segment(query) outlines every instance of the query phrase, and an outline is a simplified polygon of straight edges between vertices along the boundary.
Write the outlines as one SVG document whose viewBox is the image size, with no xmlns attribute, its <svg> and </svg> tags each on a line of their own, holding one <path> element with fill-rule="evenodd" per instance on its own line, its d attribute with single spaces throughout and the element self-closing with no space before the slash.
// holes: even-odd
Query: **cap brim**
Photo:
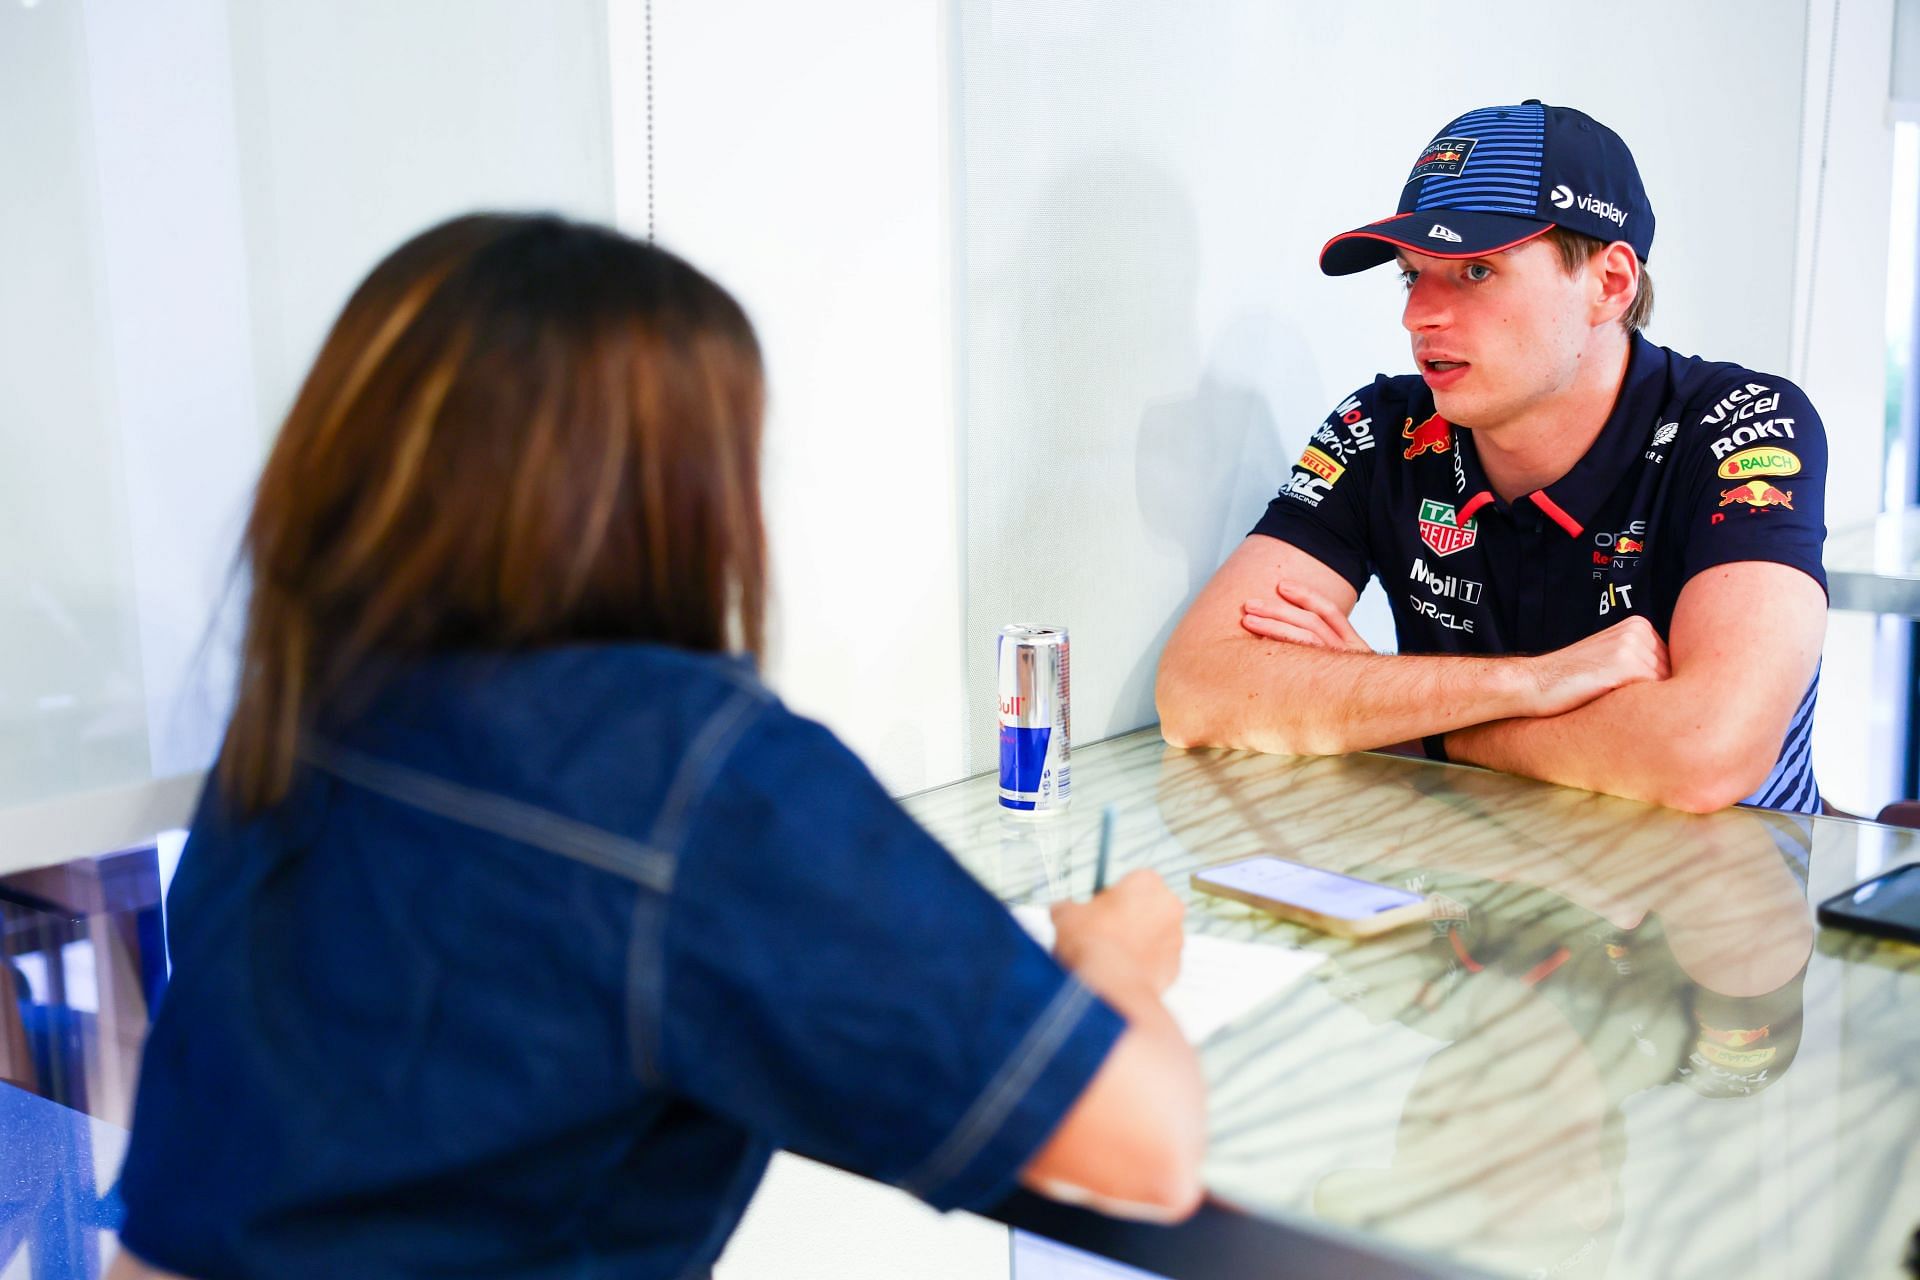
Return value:
<svg viewBox="0 0 1920 1280">
<path fill-rule="evenodd" d="M 1438 209 L 1399 214 L 1333 237 L 1321 250 L 1320 267 L 1325 274 L 1336 276 L 1358 272 L 1391 261 L 1401 250 L 1410 250 L 1429 257 L 1460 259 L 1483 257 L 1522 244 L 1545 233 L 1554 223 L 1505 215 Z"/>
</svg>

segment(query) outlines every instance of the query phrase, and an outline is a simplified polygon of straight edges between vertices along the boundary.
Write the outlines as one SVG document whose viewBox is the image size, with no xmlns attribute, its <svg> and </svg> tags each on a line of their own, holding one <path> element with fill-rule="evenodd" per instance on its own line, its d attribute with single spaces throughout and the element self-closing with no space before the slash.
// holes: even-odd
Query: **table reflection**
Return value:
<svg viewBox="0 0 1920 1280">
<path fill-rule="evenodd" d="M 1100 808 L 1120 805 L 1114 873 L 1150 864 L 1188 895 L 1190 931 L 1323 952 L 1323 964 L 1201 1046 L 1212 1091 L 1208 1182 L 1216 1197 L 1254 1214 L 1334 1223 L 1499 1273 L 1528 1276 L 1714 1275 L 1738 1266 L 1778 1275 L 1898 1275 L 1903 1240 L 1920 1218 L 1919 1020 L 1897 1006 L 1920 999 L 1920 952 L 1836 936 L 1818 946 L 1811 902 L 1876 869 L 1920 856 L 1913 836 L 1861 824 L 1743 809 L 1700 817 L 1485 772 L 1389 757 L 1295 758 L 1166 749 L 1148 732 L 1075 752 L 1076 812 L 1046 830 L 1001 821 L 976 781 L 913 798 L 909 807 L 1009 901 L 1083 893 Z M 1431 923 L 1361 944 L 1335 940 L 1186 888 L 1195 868 L 1264 851 L 1431 894 L 1442 910 Z M 1809 892 L 1815 866 L 1829 887 Z"/>
</svg>

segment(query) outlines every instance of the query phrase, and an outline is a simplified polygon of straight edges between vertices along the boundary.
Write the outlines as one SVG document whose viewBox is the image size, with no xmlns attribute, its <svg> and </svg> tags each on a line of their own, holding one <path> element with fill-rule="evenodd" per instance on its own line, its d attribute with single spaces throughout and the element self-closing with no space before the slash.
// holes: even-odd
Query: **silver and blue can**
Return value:
<svg viewBox="0 0 1920 1280">
<path fill-rule="evenodd" d="M 1000 737 L 999 804 L 1010 810 L 1039 813 L 1065 809 L 1069 801 L 1071 788 L 1069 757 L 1070 733 L 1069 699 L 1070 671 L 1068 634 L 1064 627 L 1009 625 L 998 636 L 998 698 Z"/>
</svg>

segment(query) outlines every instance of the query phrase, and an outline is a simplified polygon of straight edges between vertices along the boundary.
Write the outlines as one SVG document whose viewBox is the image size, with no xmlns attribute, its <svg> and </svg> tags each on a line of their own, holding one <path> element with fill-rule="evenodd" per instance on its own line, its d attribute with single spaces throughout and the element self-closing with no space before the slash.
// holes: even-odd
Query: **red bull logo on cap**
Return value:
<svg viewBox="0 0 1920 1280">
<path fill-rule="evenodd" d="M 1406 418 L 1402 436 L 1412 442 L 1403 452 L 1403 457 L 1409 461 L 1425 452 L 1444 453 L 1450 450 L 1451 426 L 1436 413 L 1416 427 L 1411 417 Z"/>
<path fill-rule="evenodd" d="M 1792 510 L 1792 492 L 1780 489 L 1764 481 L 1755 480 L 1723 491 L 1719 506 L 1724 507 L 1733 503 L 1743 503 L 1757 509 L 1778 506 Z"/>
</svg>

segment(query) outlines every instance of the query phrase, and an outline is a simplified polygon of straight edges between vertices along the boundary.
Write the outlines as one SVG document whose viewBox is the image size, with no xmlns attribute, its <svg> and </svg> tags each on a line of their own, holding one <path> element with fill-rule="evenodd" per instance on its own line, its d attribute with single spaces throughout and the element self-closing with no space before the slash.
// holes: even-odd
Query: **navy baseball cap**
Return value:
<svg viewBox="0 0 1920 1280">
<path fill-rule="evenodd" d="M 1528 100 L 1520 105 L 1479 108 L 1450 121 L 1422 151 L 1406 180 L 1395 215 L 1336 236 L 1321 249 L 1320 264 L 1326 275 L 1347 275 L 1390 261 L 1401 248 L 1440 258 L 1479 258 L 1534 239 L 1555 224 L 1606 242 L 1626 241 L 1643 263 L 1648 259 L 1655 220 L 1632 155 L 1618 134 L 1578 110 Z"/>
</svg>

